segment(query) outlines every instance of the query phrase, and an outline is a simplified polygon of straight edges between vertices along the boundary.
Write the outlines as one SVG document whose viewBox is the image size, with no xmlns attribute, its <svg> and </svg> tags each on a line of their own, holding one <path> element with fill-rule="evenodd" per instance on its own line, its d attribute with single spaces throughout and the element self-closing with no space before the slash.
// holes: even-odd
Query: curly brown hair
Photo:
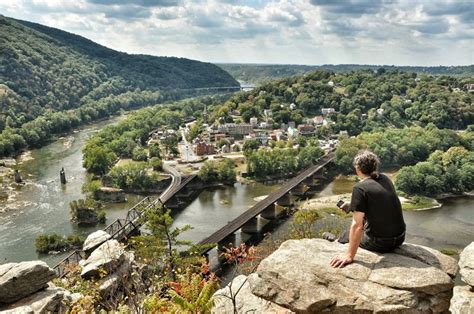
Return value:
<svg viewBox="0 0 474 314">
<path fill-rule="evenodd" d="M 363 174 L 367 175 L 376 180 L 379 176 L 379 172 L 380 160 L 376 154 L 368 150 L 365 150 L 358 153 L 354 158 L 353 165 L 359 169 Z"/>
</svg>

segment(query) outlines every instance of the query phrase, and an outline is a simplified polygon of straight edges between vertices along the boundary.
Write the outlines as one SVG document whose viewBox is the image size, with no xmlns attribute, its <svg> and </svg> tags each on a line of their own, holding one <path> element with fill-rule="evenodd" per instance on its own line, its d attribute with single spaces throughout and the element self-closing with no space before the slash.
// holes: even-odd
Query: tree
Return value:
<svg viewBox="0 0 474 314">
<path fill-rule="evenodd" d="M 148 159 L 146 150 L 140 146 L 136 146 L 133 151 L 132 154 L 132 159 L 135 161 L 147 161 L 147 159 Z"/>
<path fill-rule="evenodd" d="M 86 148 L 86 151 L 84 153 L 84 158 L 83 165 L 87 171 L 92 173 L 102 175 L 106 174 L 116 161 L 117 157 L 114 153 L 109 150 L 105 148 L 95 146 L 91 148 Z"/>
<path fill-rule="evenodd" d="M 132 243 L 135 245 L 137 256 L 148 264 L 157 266 L 164 265 L 164 272 L 169 279 L 175 281 L 177 280 L 176 272 L 177 268 L 183 266 L 184 259 L 183 255 L 179 253 L 178 248 L 181 247 L 185 248 L 191 246 L 191 242 L 178 239 L 181 234 L 191 229 L 191 225 L 186 225 L 180 228 L 172 226 L 173 222 L 170 209 L 166 208 L 159 204 L 145 213 L 147 221 L 146 225 L 150 234 L 134 237 Z"/>
<path fill-rule="evenodd" d="M 160 152 L 160 148 L 158 144 L 154 143 L 148 147 L 149 151 L 149 157 L 152 158 L 154 157 L 161 158 Z"/>
<path fill-rule="evenodd" d="M 198 173 L 198 176 L 203 182 L 208 183 L 216 183 L 218 180 L 218 173 L 217 171 L 215 162 L 207 161 L 201 166 L 201 167 Z"/>
<path fill-rule="evenodd" d="M 258 140 L 254 139 L 248 139 L 250 140 L 246 140 L 243 145 L 243 150 L 244 154 L 248 154 L 250 152 L 254 150 L 258 150 L 258 149 L 261 145 L 261 144 Z"/>
<path fill-rule="evenodd" d="M 224 159 L 224 161 L 218 165 L 217 170 L 217 172 L 218 180 L 228 185 L 232 185 L 236 182 L 235 163 L 233 160 L 229 159 Z"/>
<path fill-rule="evenodd" d="M 150 160 L 150 164 L 152 167 L 154 171 L 161 171 L 162 169 L 163 163 L 161 159 L 157 157 L 152 157 Z"/>
</svg>

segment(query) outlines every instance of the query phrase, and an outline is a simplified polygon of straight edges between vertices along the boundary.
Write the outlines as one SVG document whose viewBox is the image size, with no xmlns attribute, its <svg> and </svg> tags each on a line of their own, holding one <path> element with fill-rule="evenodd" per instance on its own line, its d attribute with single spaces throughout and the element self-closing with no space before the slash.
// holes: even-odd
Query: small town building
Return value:
<svg viewBox="0 0 474 314">
<path fill-rule="evenodd" d="M 250 123 L 254 128 L 258 126 L 258 119 L 257 117 L 253 117 L 251 118 L 250 119 Z"/>
<path fill-rule="evenodd" d="M 159 129 L 152 130 L 152 131 L 148 133 L 149 137 L 150 138 L 154 140 L 158 140 L 163 136 L 164 132 L 161 129 L 157 128 Z"/>
<path fill-rule="evenodd" d="M 474 92 L 474 84 L 470 83 L 471 84 L 465 84 L 463 87 L 463 89 L 470 93 Z"/>
<path fill-rule="evenodd" d="M 225 123 L 227 124 L 220 125 L 218 128 L 218 132 L 233 136 L 237 138 L 241 138 L 245 135 L 250 134 L 253 130 L 253 128 L 251 124 L 245 124 Z"/>
<path fill-rule="evenodd" d="M 273 115 L 272 110 L 270 109 L 264 109 L 264 115 L 267 117 L 272 117 Z"/>
<path fill-rule="evenodd" d="M 325 115 L 332 114 L 330 113 L 335 113 L 335 109 L 333 108 L 322 108 L 321 111 L 322 114 Z"/>
<path fill-rule="evenodd" d="M 193 149 L 196 155 L 201 156 L 206 155 L 210 155 L 215 154 L 215 148 L 213 144 L 207 143 L 203 141 L 200 141 L 193 145 Z"/>
<path fill-rule="evenodd" d="M 287 132 L 289 138 L 296 138 L 298 135 L 298 130 L 296 128 L 289 126 Z"/>
<path fill-rule="evenodd" d="M 320 126 L 324 124 L 325 120 L 323 116 L 319 115 L 313 118 L 313 122 L 316 126 Z"/>
<path fill-rule="evenodd" d="M 314 135 L 315 133 L 315 128 L 313 125 L 307 124 L 301 124 L 300 126 L 299 124 L 297 129 L 299 134 L 303 136 L 307 136 Z"/>
<path fill-rule="evenodd" d="M 221 148 L 221 152 L 224 153 L 230 153 L 231 149 L 230 151 L 230 146 L 228 145 L 223 145 Z"/>
<path fill-rule="evenodd" d="M 226 135 L 222 133 L 218 133 L 214 135 L 215 142 L 217 142 L 221 140 L 221 139 L 225 139 L 226 137 Z"/>
<path fill-rule="evenodd" d="M 348 131 L 344 130 L 342 130 L 339 132 L 339 136 L 344 138 L 348 138 L 349 136 Z"/>
</svg>

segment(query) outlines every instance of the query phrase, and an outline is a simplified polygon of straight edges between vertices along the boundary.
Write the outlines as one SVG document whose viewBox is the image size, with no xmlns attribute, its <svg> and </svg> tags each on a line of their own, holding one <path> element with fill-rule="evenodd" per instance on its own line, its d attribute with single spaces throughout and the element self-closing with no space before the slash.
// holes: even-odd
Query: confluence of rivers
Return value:
<svg viewBox="0 0 474 314">
<path fill-rule="evenodd" d="M 102 229 L 105 225 L 86 228 L 76 226 L 70 222 L 69 209 L 69 202 L 84 197 L 81 188 L 87 177 L 85 170 L 82 166 L 82 147 L 89 136 L 101 128 L 119 120 L 115 118 L 87 126 L 42 148 L 31 151 L 31 159 L 21 161 L 19 168 L 27 184 L 10 192 L 9 200 L 0 200 L 0 208 L 7 210 L 0 214 L 0 263 L 42 259 L 52 266 L 64 257 L 64 254 L 54 255 L 40 255 L 35 250 L 34 244 L 36 236 L 46 233 L 57 233 L 65 236 L 73 233 L 86 235 L 95 230 Z M 277 185 L 252 184 L 248 185 L 237 183 L 232 187 L 211 191 L 205 190 L 189 205 L 175 216 L 175 223 L 178 227 L 189 223 L 194 228 L 185 234 L 184 238 L 197 242 L 220 228 L 256 203 L 256 197 L 268 194 L 279 186 Z M 474 198 L 445 199 L 441 208 L 425 211 L 404 211 L 407 228 L 407 241 L 436 248 L 450 248 L 461 249 L 474 240 Z M 107 224 L 118 218 L 123 218 L 129 208 L 144 196 L 128 195 L 128 202 L 120 204 L 108 204 L 105 208 L 107 215 Z M 329 184 L 317 196 L 326 196 L 350 192 L 353 183 L 341 176 Z M 63 187 L 58 180 L 61 167 L 65 167 L 68 183 Z"/>
</svg>

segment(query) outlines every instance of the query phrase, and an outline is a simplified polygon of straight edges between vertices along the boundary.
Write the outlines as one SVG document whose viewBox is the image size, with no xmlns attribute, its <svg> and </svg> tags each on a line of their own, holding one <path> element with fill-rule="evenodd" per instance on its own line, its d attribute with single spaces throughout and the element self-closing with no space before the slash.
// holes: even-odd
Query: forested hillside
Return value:
<svg viewBox="0 0 474 314">
<path fill-rule="evenodd" d="M 0 156 L 12 154 L 25 147 L 41 145 L 52 133 L 66 130 L 79 124 L 112 114 L 122 108 L 136 107 L 155 103 L 163 97 L 163 91 L 171 89 L 184 89 L 200 87 L 231 86 L 238 86 L 237 82 L 227 73 L 215 65 L 181 58 L 132 55 L 115 51 L 97 44 L 85 38 L 56 29 L 37 24 L 0 16 Z"/>
<path fill-rule="evenodd" d="M 265 109 L 271 109 L 275 127 L 293 120 L 297 124 L 304 123 L 306 119 L 322 114 L 322 108 L 332 108 L 336 111 L 325 116 L 328 123 L 317 130 L 322 135 L 336 134 L 341 131 L 346 131 L 351 135 L 356 135 L 363 131 L 369 132 L 386 128 L 398 128 L 415 125 L 425 126 L 431 123 L 440 128 L 463 129 L 474 123 L 474 93 L 462 89 L 465 84 L 474 83 L 474 77 L 433 76 L 411 72 L 389 71 L 382 69 L 376 72 L 369 70 L 346 73 L 337 73 L 326 71 L 317 71 L 301 76 L 282 79 L 262 85 L 247 93 L 238 93 L 219 108 L 208 108 L 214 111 L 211 120 L 223 118 L 230 123 L 233 119 L 231 113 L 234 109 L 240 112 L 242 121 L 249 122 L 251 117 L 265 118 Z"/>
<path fill-rule="evenodd" d="M 387 70 L 396 70 L 437 75 L 470 76 L 474 75 L 474 65 L 464 66 L 438 66 L 434 67 L 410 66 L 366 65 L 347 64 L 333 65 L 329 64 L 317 66 L 318 65 L 293 65 L 249 64 L 219 64 L 219 66 L 231 74 L 236 80 L 258 84 L 270 81 L 270 80 L 292 76 L 301 75 L 317 70 L 328 70 L 338 73 L 365 70 L 377 70 L 382 67 Z"/>
</svg>

